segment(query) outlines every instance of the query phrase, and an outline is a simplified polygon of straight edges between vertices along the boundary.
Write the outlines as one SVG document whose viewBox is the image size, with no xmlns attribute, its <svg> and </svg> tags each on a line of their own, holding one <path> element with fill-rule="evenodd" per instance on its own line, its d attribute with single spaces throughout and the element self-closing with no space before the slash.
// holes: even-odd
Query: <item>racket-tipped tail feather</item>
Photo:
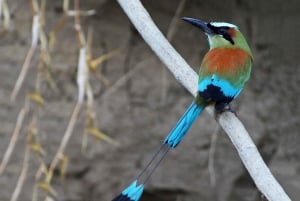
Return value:
<svg viewBox="0 0 300 201">
<path fill-rule="evenodd" d="M 130 184 L 125 190 L 111 201 L 139 201 L 142 195 L 144 189 L 144 185 L 142 184 L 138 184 L 137 180 L 136 180 Z"/>
</svg>

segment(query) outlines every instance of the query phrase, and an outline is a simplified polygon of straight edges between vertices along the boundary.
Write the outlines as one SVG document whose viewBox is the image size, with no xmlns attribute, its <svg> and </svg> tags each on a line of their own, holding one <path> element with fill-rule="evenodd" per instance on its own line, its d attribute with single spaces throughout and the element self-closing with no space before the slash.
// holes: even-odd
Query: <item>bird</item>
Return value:
<svg viewBox="0 0 300 201">
<path fill-rule="evenodd" d="M 236 25 L 225 22 L 207 22 L 194 18 L 184 17 L 183 20 L 201 29 L 207 35 L 209 46 L 209 51 L 205 54 L 200 67 L 198 81 L 198 90 L 195 98 L 175 125 L 171 130 L 151 159 L 142 171 L 130 185 L 111 201 L 139 201 L 143 193 L 144 186 L 150 178 L 167 154 L 170 149 L 175 149 L 185 136 L 188 131 L 195 120 L 199 116 L 206 106 L 213 105 L 216 113 L 221 113 L 227 110 L 234 112 L 230 105 L 231 101 L 238 97 L 250 76 L 253 58 L 250 48 L 244 36 Z"/>
</svg>

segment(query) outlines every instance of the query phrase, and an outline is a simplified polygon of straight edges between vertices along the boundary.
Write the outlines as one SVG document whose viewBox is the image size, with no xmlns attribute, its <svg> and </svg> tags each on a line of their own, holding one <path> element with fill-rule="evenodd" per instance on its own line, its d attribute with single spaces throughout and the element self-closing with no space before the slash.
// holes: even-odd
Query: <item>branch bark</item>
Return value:
<svg viewBox="0 0 300 201">
<path fill-rule="evenodd" d="M 139 0 L 119 0 L 117 1 L 146 42 L 179 82 L 191 93 L 195 96 L 197 92 L 197 75 L 180 55 L 176 51 L 170 44 L 157 27 L 152 20 L 150 16 Z M 257 187 L 266 198 L 271 201 L 289 201 L 291 200 L 274 177 L 264 162 L 251 138 L 243 125 L 235 115 L 229 112 L 224 112 L 216 118 L 217 121 L 227 134 L 235 147 L 242 161 L 255 183 Z M 213 108 L 206 108 L 210 114 L 214 115 Z"/>
</svg>

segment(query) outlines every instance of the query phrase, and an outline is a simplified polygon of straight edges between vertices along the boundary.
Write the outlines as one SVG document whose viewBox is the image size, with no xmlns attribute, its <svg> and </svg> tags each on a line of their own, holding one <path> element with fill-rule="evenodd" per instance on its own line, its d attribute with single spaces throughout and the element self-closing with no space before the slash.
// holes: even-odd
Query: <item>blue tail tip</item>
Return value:
<svg viewBox="0 0 300 201">
<path fill-rule="evenodd" d="M 112 200 L 113 201 L 139 201 L 142 195 L 144 189 L 144 185 L 142 184 L 137 185 L 137 180 L 136 180 L 130 184 L 124 191 Z"/>
</svg>

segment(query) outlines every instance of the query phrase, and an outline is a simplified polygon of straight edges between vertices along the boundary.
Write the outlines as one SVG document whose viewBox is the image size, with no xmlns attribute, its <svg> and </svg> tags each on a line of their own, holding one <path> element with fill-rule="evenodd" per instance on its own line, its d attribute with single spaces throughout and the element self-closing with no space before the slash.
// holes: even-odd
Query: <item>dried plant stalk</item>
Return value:
<svg viewBox="0 0 300 201">
<path fill-rule="evenodd" d="M 16 124 L 12 134 L 10 142 L 2 160 L 0 167 L 0 175 L 3 173 L 8 163 L 14 149 L 19 136 L 19 134 L 23 124 L 24 118 L 27 113 L 29 109 L 29 102 L 26 98 L 23 108 L 20 111 L 18 115 Z"/>
<path fill-rule="evenodd" d="M 17 201 L 19 197 L 20 193 L 25 181 L 27 175 L 29 164 L 30 157 L 30 153 L 28 145 L 27 145 L 25 149 L 24 159 L 22 167 L 22 170 L 17 183 L 16 188 L 15 188 L 11 198 L 11 201 Z"/>
<path fill-rule="evenodd" d="M 15 99 L 23 83 L 27 73 L 33 56 L 37 47 L 38 42 L 39 38 L 40 22 L 40 15 L 38 6 L 36 1 L 34 0 L 32 0 L 33 13 L 34 13 L 33 17 L 32 30 L 32 37 L 31 46 L 28 52 L 23 65 L 21 69 L 21 71 L 18 77 L 11 95 L 11 101 L 15 101 Z"/>
</svg>

